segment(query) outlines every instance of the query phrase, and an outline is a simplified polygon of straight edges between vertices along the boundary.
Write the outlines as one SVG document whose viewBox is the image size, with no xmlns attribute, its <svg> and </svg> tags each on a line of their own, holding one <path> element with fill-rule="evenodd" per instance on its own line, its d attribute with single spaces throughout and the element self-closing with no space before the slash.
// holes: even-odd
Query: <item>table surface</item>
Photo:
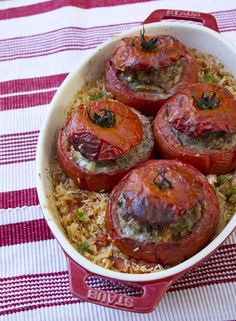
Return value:
<svg viewBox="0 0 236 321">
<path fill-rule="evenodd" d="M 0 320 L 45 320 L 49 321 L 62 320 L 128 320 L 188 320 L 204 321 L 231 320 L 236 319 L 236 234 L 232 234 L 209 260 L 177 281 L 164 296 L 157 309 L 150 314 L 139 314 L 110 309 L 93 304 L 81 302 L 70 294 L 66 261 L 63 253 L 50 231 L 41 213 L 36 191 L 35 176 L 35 155 L 38 136 L 45 114 L 56 91 L 69 72 L 99 44 L 118 33 L 139 24 L 155 9 L 162 8 L 203 11 L 215 15 L 221 34 L 236 45 L 236 0 L 192 0 L 162 0 L 158 1 L 132 0 L 58 0 L 53 1 L 37 0 L 13 0 L 0 2 L 0 161 L 0 294 Z"/>
</svg>

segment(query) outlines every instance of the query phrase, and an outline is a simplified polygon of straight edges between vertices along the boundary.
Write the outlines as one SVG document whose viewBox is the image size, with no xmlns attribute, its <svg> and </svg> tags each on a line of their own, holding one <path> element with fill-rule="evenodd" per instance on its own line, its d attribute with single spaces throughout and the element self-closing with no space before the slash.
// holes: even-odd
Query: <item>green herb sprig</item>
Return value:
<svg viewBox="0 0 236 321">
<path fill-rule="evenodd" d="M 221 175 L 217 177 L 217 185 L 219 186 L 225 184 L 230 184 L 230 180 L 225 176 L 223 175 Z"/>
<path fill-rule="evenodd" d="M 79 209 L 77 209 L 77 219 L 80 221 L 84 221 L 84 220 L 86 216 L 86 212 Z"/>
<path fill-rule="evenodd" d="M 77 245 L 77 247 L 81 255 L 84 255 L 86 252 L 91 254 L 92 253 L 90 247 L 89 249 L 89 245 L 88 241 L 84 241 L 83 243 Z"/>
<path fill-rule="evenodd" d="M 207 83 L 213 83 L 213 84 L 217 83 L 217 80 L 215 76 L 213 75 L 215 74 L 209 74 L 211 73 L 208 74 L 203 77 L 203 81 Z"/>
<path fill-rule="evenodd" d="M 93 101 L 105 99 L 107 96 L 106 92 L 104 91 L 102 91 L 97 93 L 93 95 L 91 95 L 89 96 L 89 100 Z"/>
<path fill-rule="evenodd" d="M 225 194 L 227 198 L 228 199 L 232 196 L 236 194 L 236 187 L 232 187 L 228 190 L 227 191 Z"/>
</svg>

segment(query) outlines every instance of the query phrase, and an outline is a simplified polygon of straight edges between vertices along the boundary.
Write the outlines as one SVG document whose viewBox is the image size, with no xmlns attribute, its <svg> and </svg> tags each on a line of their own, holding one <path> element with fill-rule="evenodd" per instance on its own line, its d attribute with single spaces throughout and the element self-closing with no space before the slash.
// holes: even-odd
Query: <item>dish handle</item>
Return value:
<svg viewBox="0 0 236 321">
<path fill-rule="evenodd" d="M 161 10 L 156 10 L 151 13 L 145 20 L 142 24 L 152 23 L 155 22 L 159 22 L 164 19 L 188 20 L 192 21 L 201 22 L 204 26 L 209 28 L 219 33 L 219 29 L 215 18 L 213 15 L 207 13 L 203 13 L 194 11 L 178 10 L 172 9 L 159 9 Z"/>
<path fill-rule="evenodd" d="M 89 272 L 75 262 L 67 255 L 67 260 L 69 269 L 70 289 L 72 294 L 84 301 L 101 305 L 112 308 L 129 311 L 143 313 L 147 313 L 153 311 L 169 287 L 176 278 L 176 276 L 162 280 L 148 282 L 138 283 L 127 282 L 115 280 L 105 277 L 93 274 Z M 140 296 L 121 295 L 117 289 L 112 292 L 112 290 L 101 289 L 104 282 L 114 283 L 114 288 L 118 284 L 127 288 L 130 287 L 137 287 L 137 289 L 143 289 Z M 95 281 L 98 285 L 94 288 L 94 282 L 89 286 L 87 279 L 92 276 L 97 277 L 97 281 Z"/>
</svg>

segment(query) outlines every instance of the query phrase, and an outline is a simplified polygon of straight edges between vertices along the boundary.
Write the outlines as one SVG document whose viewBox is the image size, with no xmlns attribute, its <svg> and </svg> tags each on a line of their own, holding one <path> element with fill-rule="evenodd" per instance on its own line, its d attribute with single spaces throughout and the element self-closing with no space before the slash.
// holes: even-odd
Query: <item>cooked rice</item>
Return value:
<svg viewBox="0 0 236 321">
<path fill-rule="evenodd" d="M 136 260 L 125 255 L 116 248 L 106 230 L 105 225 L 105 212 L 109 194 L 84 191 L 79 189 L 72 180 L 65 176 L 56 159 L 52 165 L 52 176 L 55 190 L 54 195 L 57 208 L 60 215 L 60 221 L 70 241 L 77 250 L 88 259 L 99 266 L 112 270 L 129 273 L 149 273 L 162 270 L 162 266 L 158 264 L 141 263 Z M 223 229 L 236 210 L 236 171 L 223 176 L 209 175 L 208 179 L 214 188 L 219 201 L 221 214 L 220 221 L 217 231 L 217 235 Z M 213 56 L 203 54 L 193 50 L 198 63 L 199 69 L 198 77 L 200 82 L 205 82 L 218 83 L 230 90 L 236 96 L 236 81 L 232 75 L 228 72 L 222 64 L 217 62 Z M 81 103 L 87 103 L 97 99 L 112 99 L 112 95 L 106 92 L 103 78 L 101 78 L 94 87 L 90 88 L 86 85 L 83 89 L 79 91 L 74 102 L 68 111 L 68 117 L 76 110 Z M 138 248 L 133 250 L 138 251 Z"/>
<path fill-rule="evenodd" d="M 236 96 L 236 80 L 232 74 L 227 70 L 223 64 L 218 62 L 215 57 L 198 52 L 196 49 L 192 49 L 193 52 L 197 61 L 198 67 L 198 78 L 199 82 L 203 82 L 216 83 L 226 88 L 235 96 Z"/>
</svg>

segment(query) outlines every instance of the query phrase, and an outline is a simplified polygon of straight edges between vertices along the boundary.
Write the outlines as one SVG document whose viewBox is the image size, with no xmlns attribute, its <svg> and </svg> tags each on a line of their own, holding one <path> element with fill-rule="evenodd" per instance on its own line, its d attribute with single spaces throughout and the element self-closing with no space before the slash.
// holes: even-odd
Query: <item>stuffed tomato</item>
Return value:
<svg viewBox="0 0 236 321">
<path fill-rule="evenodd" d="M 236 99 L 227 89 L 218 85 L 202 83 L 196 83 L 187 89 L 171 98 L 161 109 L 157 114 L 154 125 L 154 135 L 159 151 L 163 157 L 171 159 L 177 159 L 185 161 L 199 169 L 203 174 L 224 174 L 233 170 L 236 166 Z"/>
<path fill-rule="evenodd" d="M 66 122 L 64 126 L 60 131 L 57 141 L 57 158 L 63 170 L 68 177 L 72 178 L 79 187 L 91 191 L 108 191 L 112 189 L 127 172 L 129 170 L 138 164 L 152 157 L 154 142 L 151 125 L 149 119 L 133 109 L 117 101 L 106 100 L 98 101 L 86 105 L 82 104 L 77 110 Z"/>
<path fill-rule="evenodd" d="M 217 198 L 213 189 L 205 176 L 196 169 L 189 165 L 180 161 L 168 160 L 149 160 L 128 173 L 113 190 L 110 196 L 106 212 L 106 224 L 109 234 L 120 251 L 134 258 L 164 265 L 175 265 L 192 256 L 204 247 L 212 238 L 216 231 L 219 220 L 219 208 Z"/>
<path fill-rule="evenodd" d="M 144 30 L 140 37 L 124 38 L 115 49 L 111 58 L 107 64 L 105 73 L 106 79 L 106 89 L 113 94 L 116 99 L 139 110 L 146 115 L 155 115 L 158 110 L 167 99 L 190 84 L 197 82 L 197 64 L 193 55 L 180 41 L 173 37 L 168 35 L 157 35 L 156 37 L 144 36 Z"/>
</svg>

